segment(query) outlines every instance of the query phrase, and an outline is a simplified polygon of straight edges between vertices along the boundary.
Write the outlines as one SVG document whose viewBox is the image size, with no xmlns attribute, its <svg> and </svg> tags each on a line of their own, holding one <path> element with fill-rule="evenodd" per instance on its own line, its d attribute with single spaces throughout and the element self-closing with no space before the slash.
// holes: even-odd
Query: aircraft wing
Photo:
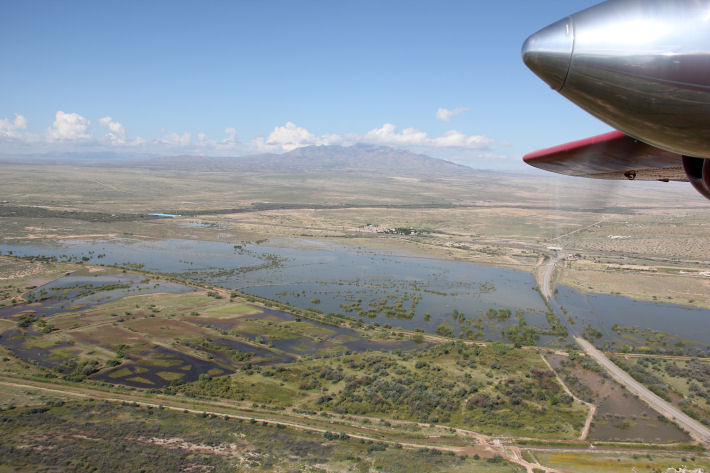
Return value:
<svg viewBox="0 0 710 473">
<path fill-rule="evenodd" d="M 664 181 L 689 181 L 683 168 L 681 155 L 660 149 L 637 140 L 619 131 L 608 133 L 527 154 L 523 158 L 527 164 L 548 171 L 575 176 L 603 179 L 657 180 Z"/>
</svg>

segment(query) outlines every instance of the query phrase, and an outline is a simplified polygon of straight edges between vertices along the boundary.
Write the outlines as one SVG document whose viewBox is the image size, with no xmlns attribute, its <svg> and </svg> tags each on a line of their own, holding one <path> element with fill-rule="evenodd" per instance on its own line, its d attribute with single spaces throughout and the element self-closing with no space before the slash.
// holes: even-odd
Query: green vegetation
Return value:
<svg viewBox="0 0 710 473">
<path fill-rule="evenodd" d="M 255 312 L 255 307 L 244 304 L 229 304 L 231 305 L 226 305 L 210 310 L 209 309 L 203 314 L 205 315 L 215 317 L 230 317 L 235 315 L 239 315 L 253 313 Z"/>
<path fill-rule="evenodd" d="M 528 352 L 507 348 L 503 345 L 490 348 L 451 343 L 438 345 L 419 353 L 374 353 L 354 354 L 310 361 L 296 362 L 266 368 L 248 364 L 234 376 L 215 378 L 203 374 L 197 382 L 166 387 L 162 390 L 167 393 L 181 393 L 193 397 L 216 398 L 264 403 L 280 408 L 292 406 L 315 410 L 327 410 L 342 414 L 361 415 L 450 425 L 493 433 L 514 433 L 555 438 L 573 437 L 583 422 L 585 411 L 572 404 L 572 399 L 562 391 L 551 373 Z M 530 372 L 526 370 L 531 364 L 539 367 Z"/>
<path fill-rule="evenodd" d="M 639 357 L 625 358 L 621 356 L 616 356 L 611 359 L 620 367 L 626 371 L 660 397 L 679 406 L 687 414 L 706 425 L 710 425 L 710 364 L 707 360 L 691 359 L 668 359 L 652 357 Z"/>
<path fill-rule="evenodd" d="M 702 345 L 665 332 L 644 327 L 625 327 L 615 323 L 610 328 L 618 337 L 610 341 L 605 341 L 605 350 L 629 353 L 672 355 L 680 356 L 693 353 L 700 354 L 706 351 L 706 347 Z"/>
<path fill-rule="evenodd" d="M 597 341 L 598 339 L 602 338 L 603 334 L 600 330 L 595 329 L 589 325 L 585 325 L 582 336 L 587 340 L 593 343 Z"/>
<path fill-rule="evenodd" d="M 588 438 L 595 441 L 672 442 L 689 442 L 689 436 L 664 417 L 659 415 L 617 383 L 609 378 L 605 371 L 588 356 L 577 352 L 570 352 L 569 357 L 557 355 L 545 355 L 565 383 L 577 397 L 596 405 L 597 409 Z"/>
<path fill-rule="evenodd" d="M 328 390 L 317 398 L 314 407 L 331 409 L 340 413 L 380 416 L 402 419 L 447 424 L 492 433 L 522 434 L 547 437 L 571 437 L 583 422 L 584 413 L 580 408 L 572 406 L 572 399 L 564 393 L 555 380 L 553 374 L 542 367 L 529 371 L 531 365 L 537 365 L 534 355 L 500 345 L 490 348 L 450 343 L 438 345 L 416 355 L 358 355 L 338 359 L 328 371 L 318 373 L 312 388 L 324 387 Z M 535 409 L 528 408 L 534 403 Z"/>
<path fill-rule="evenodd" d="M 26 408 L 12 408 L 0 412 L 0 468 L 10 471 L 33 471 L 46 468 L 65 471 L 163 472 L 207 469 L 216 472 L 253 471 L 259 472 L 292 470 L 318 472 L 347 465 L 356 467 L 374 465 L 381 470 L 396 472 L 420 471 L 451 472 L 479 471 L 496 473 L 520 471 L 504 461 L 494 464 L 428 449 L 418 450 L 397 448 L 390 444 L 356 440 L 343 435 L 325 436 L 321 433 L 298 430 L 268 423 L 254 423 L 204 413 L 198 415 L 157 408 L 96 402 L 71 402 L 53 401 L 44 405 Z"/>
<path fill-rule="evenodd" d="M 394 349 L 402 336 L 396 335 L 388 342 L 388 330 L 366 327 L 362 331 L 314 324 L 310 321 L 259 315 L 256 309 L 233 298 L 215 298 L 216 291 L 208 289 L 201 293 L 134 295 L 76 312 L 52 315 L 54 330 L 48 333 L 24 333 L 10 340 L 6 348 L 46 376 L 58 376 L 70 381 L 90 383 L 114 383 L 193 398 L 215 398 L 254 402 L 279 408 L 293 407 L 355 415 L 443 424 L 494 433 L 570 439 L 577 435 L 585 416 L 585 409 L 573 403 L 535 353 L 500 343 L 484 346 L 445 342 L 427 348 L 422 338 L 408 350 Z M 383 351 L 359 352 L 343 346 L 347 343 L 362 344 L 370 350 L 379 345 Z M 443 336 L 453 336 L 453 327 L 443 322 L 437 331 Z M 497 317 L 511 316 L 501 309 L 490 311 Z M 458 322 L 467 320 L 463 312 L 453 312 Z M 29 320 L 19 313 L 15 318 L 21 322 Z M 39 324 L 40 320 L 31 320 L 30 326 Z"/>
<path fill-rule="evenodd" d="M 157 217 L 146 214 L 133 214 L 121 213 L 123 214 L 83 211 L 57 210 L 40 207 L 0 204 L 0 217 L 11 217 L 15 218 L 20 217 L 41 218 L 46 219 L 50 218 L 71 219 L 81 220 L 91 222 L 120 222 L 151 219 L 152 220 Z"/>
</svg>

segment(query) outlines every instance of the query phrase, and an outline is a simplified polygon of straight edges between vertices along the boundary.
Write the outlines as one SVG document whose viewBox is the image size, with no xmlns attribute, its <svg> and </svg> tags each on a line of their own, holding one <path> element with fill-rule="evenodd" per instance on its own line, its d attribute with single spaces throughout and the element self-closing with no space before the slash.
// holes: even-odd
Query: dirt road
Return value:
<svg viewBox="0 0 710 473">
<path fill-rule="evenodd" d="M 383 431 L 378 431 L 369 426 L 348 425 L 340 422 L 336 428 L 329 420 L 296 414 L 294 410 L 279 412 L 255 411 L 224 401 L 180 399 L 169 396 L 151 396 L 143 393 L 129 394 L 112 393 L 96 389 L 90 386 L 72 386 L 47 382 L 2 376 L 0 380 L 0 384 L 17 388 L 37 390 L 87 399 L 95 399 L 118 403 L 137 403 L 142 406 L 148 406 L 184 412 L 213 414 L 233 418 L 286 426 L 296 429 L 320 433 L 324 433 L 336 429 L 347 432 L 350 437 L 363 440 L 380 442 L 392 445 L 397 444 L 407 448 L 419 449 L 426 448 L 463 455 L 472 455 L 479 452 L 484 458 L 489 458 L 497 454 L 509 461 L 525 468 L 528 473 L 539 471 L 547 473 L 565 473 L 554 468 L 530 462 L 524 459 L 518 447 L 503 444 L 492 437 L 465 429 L 455 429 L 456 433 L 465 438 L 474 439 L 471 443 L 454 439 L 443 439 L 439 437 L 415 439 L 405 439 Z M 404 424 L 409 422 L 399 421 Z"/>
</svg>

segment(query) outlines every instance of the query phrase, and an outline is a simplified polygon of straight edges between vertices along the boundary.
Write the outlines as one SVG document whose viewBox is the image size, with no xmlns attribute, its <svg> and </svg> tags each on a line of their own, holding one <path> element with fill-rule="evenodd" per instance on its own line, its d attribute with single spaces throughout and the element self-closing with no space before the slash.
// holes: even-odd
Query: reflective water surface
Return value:
<svg viewBox="0 0 710 473">
<path fill-rule="evenodd" d="M 216 285 L 288 303 L 296 307 L 335 313 L 370 322 L 433 332 L 442 330 L 476 339 L 501 340 L 504 327 L 519 324 L 519 315 L 530 325 L 547 329 L 546 308 L 531 275 L 525 272 L 470 263 L 426 258 L 398 251 L 351 247 L 334 243 L 308 240 L 277 240 L 259 244 L 252 244 L 189 240 L 74 240 L 11 245 L 0 244 L 3 254 L 56 256 L 61 259 L 83 260 L 92 264 L 122 265 L 157 272 L 174 274 L 193 281 Z M 705 328 L 710 317 L 710 310 L 663 303 L 641 302 L 618 296 L 581 293 L 560 285 L 556 297 L 566 317 L 571 317 L 576 331 L 582 333 L 587 326 L 601 332 L 597 345 L 616 342 L 616 350 L 625 345 L 637 347 L 646 345 L 652 336 L 658 348 L 703 352 L 710 343 L 710 332 Z M 557 338 L 542 336 L 540 343 L 561 343 Z"/>
</svg>

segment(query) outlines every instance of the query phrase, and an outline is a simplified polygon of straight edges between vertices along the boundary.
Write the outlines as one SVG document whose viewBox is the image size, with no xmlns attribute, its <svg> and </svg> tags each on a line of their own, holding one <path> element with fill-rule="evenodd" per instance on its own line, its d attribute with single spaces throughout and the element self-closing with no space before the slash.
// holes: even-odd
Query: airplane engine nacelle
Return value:
<svg viewBox="0 0 710 473">
<path fill-rule="evenodd" d="M 710 51 L 710 0 L 616 0 L 600 4 L 566 18 L 543 29 L 529 38 L 523 46 L 523 59 L 530 69 L 561 94 L 608 124 L 637 139 L 663 149 L 684 155 L 710 158 Z"/>
<path fill-rule="evenodd" d="M 697 191 L 710 200 L 710 159 L 706 159 L 683 156 L 682 158 L 683 168 L 687 176 L 689 181 Z"/>
</svg>

